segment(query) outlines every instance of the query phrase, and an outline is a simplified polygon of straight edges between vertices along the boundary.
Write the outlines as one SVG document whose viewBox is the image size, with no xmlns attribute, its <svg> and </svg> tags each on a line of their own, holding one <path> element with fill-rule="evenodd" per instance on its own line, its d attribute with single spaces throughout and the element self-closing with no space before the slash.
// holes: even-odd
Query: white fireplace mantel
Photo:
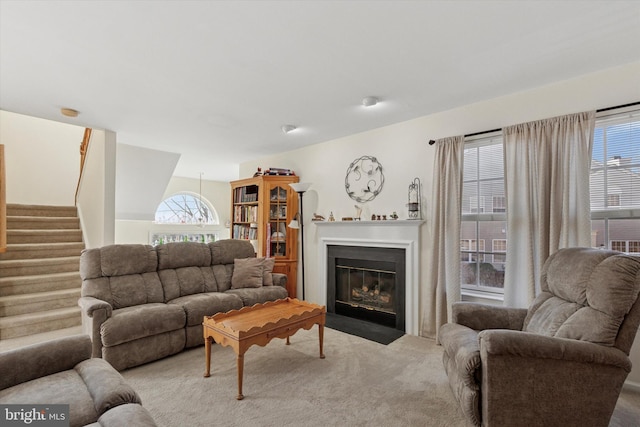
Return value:
<svg viewBox="0 0 640 427">
<path fill-rule="evenodd" d="M 317 227 L 318 246 L 318 281 L 319 285 L 318 294 L 322 302 L 327 303 L 327 273 L 328 247 L 333 245 L 392 248 L 405 249 L 405 273 L 406 279 L 405 286 L 405 333 L 415 335 L 419 335 L 419 282 L 420 228 L 424 221 L 420 220 L 383 220 L 381 221 L 354 221 L 314 222 Z"/>
</svg>

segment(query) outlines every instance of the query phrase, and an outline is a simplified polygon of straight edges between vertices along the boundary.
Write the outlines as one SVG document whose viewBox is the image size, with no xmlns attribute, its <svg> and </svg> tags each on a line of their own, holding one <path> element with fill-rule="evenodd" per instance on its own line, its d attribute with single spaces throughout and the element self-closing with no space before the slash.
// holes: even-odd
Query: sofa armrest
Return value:
<svg viewBox="0 0 640 427">
<path fill-rule="evenodd" d="M 479 333 L 481 354 L 486 357 L 497 356 L 504 356 L 534 359 L 543 359 L 590 364 L 608 365 L 621 368 L 628 372 L 632 369 L 629 357 L 619 349 L 584 341 L 562 338 L 551 337 L 527 332 L 503 330 L 486 330 Z"/>
<path fill-rule="evenodd" d="M 118 406 L 105 412 L 98 420 L 95 427 L 128 427 L 132 426 L 139 427 L 153 427 L 157 426 L 150 413 L 139 404 L 133 404 L 129 403 Z"/>
<path fill-rule="evenodd" d="M 92 297 L 83 296 L 79 298 L 78 303 L 83 313 L 84 314 L 89 317 L 94 317 L 94 313 L 98 310 L 104 310 L 107 318 L 111 316 L 112 312 L 112 306 L 105 301 Z"/>
<path fill-rule="evenodd" d="M 111 317 L 113 309 L 111 305 L 105 301 L 92 297 L 85 296 L 78 299 L 78 304 L 81 309 L 81 313 L 83 332 L 91 337 L 92 345 L 92 357 L 102 357 L 102 347 L 100 331 L 102 323 Z"/>
<path fill-rule="evenodd" d="M 468 302 L 457 302 L 452 305 L 452 322 L 463 325 L 475 330 L 496 329 L 500 329 L 521 330 L 527 313 L 527 309 L 497 306 Z"/>
<path fill-rule="evenodd" d="M 77 335 L 39 343 L 0 353 L 0 390 L 8 388 L 28 381 L 71 369 L 79 363 L 91 357 L 91 341 L 87 335 Z"/>
<path fill-rule="evenodd" d="M 96 358 L 91 359 L 85 360 L 75 366 L 75 370 L 80 376 L 84 382 L 93 400 L 95 409 L 99 416 L 111 409 L 123 404 L 132 403 L 141 404 L 140 396 L 135 392 L 131 386 L 127 384 L 121 374 L 114 369 L 114 367 L 104 360 Z"/>
<path fill-rule="evenodd" d="M 286 274 L 278 273 L 272 273 L 273 281 L 273 285 L 276 286 L 282 286 L 280 287 L 286 288 L 287 281 L 287 277 Z"/>
</svg>

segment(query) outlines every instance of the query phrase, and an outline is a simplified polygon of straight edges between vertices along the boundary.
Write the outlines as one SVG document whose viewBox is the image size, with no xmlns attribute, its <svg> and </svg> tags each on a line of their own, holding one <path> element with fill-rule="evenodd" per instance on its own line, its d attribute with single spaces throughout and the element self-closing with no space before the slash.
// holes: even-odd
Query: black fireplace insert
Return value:
<svg viewBox="0 0 640 427">
<path fill-rule="evenodd" d="M 405 330 L 405 250 L 394 248 L 329 245 L 328 250 L 328 256 L 327 311 L 330 312 L 387 326 L 403 331 Z"/>
</svg>

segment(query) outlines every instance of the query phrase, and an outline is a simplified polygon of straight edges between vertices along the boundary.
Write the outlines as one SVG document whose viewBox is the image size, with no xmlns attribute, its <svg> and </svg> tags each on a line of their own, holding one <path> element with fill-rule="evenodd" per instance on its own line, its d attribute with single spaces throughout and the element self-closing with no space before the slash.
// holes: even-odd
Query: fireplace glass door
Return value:
<svg viewBox="0 0 640 427">
<path fill-rule="evenodd" d="M 336 304 L 347 304 L 353 307 L 358 307 L 370 310 L 377 310 L 391 314 L 395 314 L 394 309 L 394 301 L 396 277 L 396 273 L 392 271 L 377 269 L 348 266 L 349 265 L 336 265 L 337 280 L 336 287 Z"/>
</svg>

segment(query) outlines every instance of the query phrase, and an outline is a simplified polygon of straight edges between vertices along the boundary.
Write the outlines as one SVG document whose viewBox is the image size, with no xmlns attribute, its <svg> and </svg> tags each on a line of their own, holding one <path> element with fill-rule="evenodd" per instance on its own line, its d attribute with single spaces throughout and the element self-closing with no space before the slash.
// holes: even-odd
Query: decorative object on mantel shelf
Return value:
<svg viewBox="0 0 640 427">
<path fill-rule="evenodd" d="M 356 215 L 353 219 L 359 221 L 361 219 L 361 215 L 362 209 L 360 206 L 356 205 L 354 205 L 356 210 Z"/>
<path fill-rule="evenodd" d="M 393 211 L 391 215 L 390 216 L 391 219 L 393 220 L 397 220 L 399 218 L 396 212 L 397 211 Z"/>
<path fill-rule="evenodd" d="M 384 182 L 383 168 L 376 158 L 371 156 L 362 156 L 351 163 L 347 170 L 345 180 L 345 189 L 349 197 L 361 203 L 371 201 L 381 192 Z"/>
<path fill-rule="evenodd" d="M 387 215 L 385 214 L 382 215 L 372 214 L 371 219 L 373 221 L 386 221 L 387 219 Z M 395 218 L 391 217 L 393 219 L 397 219 L 397 214 Z"/>
<path fill-rule="evenodd" d="M 331 210 L 330 215 L 328 221 L 330 222 L 334 222 L 335 220 L 335 218 L 332 211 Z"/>
<path fill-rule="evenodd" d="M 325 217 L 316 213 L 314 213 L 313 216 L 312 221 L 324 221 L 325 219 Z"/>
<path fill-rule="evenodd" d="M 408 191 L 408 213 L 409 219 L 422 219 L 421 210 L 421 184 L 419 178 L 416 177 L 413 181 L 409 186 Z"/>
</svg>

